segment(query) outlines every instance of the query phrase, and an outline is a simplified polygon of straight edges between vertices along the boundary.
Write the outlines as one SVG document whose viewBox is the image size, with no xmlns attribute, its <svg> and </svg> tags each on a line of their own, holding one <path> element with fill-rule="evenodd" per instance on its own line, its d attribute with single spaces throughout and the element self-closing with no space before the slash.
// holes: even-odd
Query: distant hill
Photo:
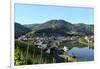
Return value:
<svg viewBox="0 0 100 69">
<path fill-rule="evenodd" d="M 70 30 L 74 30 L 74 25 L 69 22 L 62 20 L 51 20 L 46 22 L 42 24 L 40 24 L 37 28 L 33 28 L 33 31 L 35 29 L 34 35 L 35 34 L 38 36 L 67 36 L 67 32 L 70 32 Z"/>
<path fill-rule="evenodd" d="M 70 22 L 63 20 L 49 20 L 49 21 L 39 24 L 33 24 L 25 25 L 23 26 L 31 29 L 32 29 L 32 32 L 34 36 L 41 36 L 39 37 L 48 36 L 60 36 L 75 35 L 93 35 L 94 33 L 94 25 L 90 25 L 82 23 L 74 24 Z"/>
<path fill-rule="evenodd" d="M 26 33 L 31 32 L 31 29 L 27 28 L 20 24 L 15 22 L 15 38 L 17 38 L 21 36 L 21 35 L 25 35 Z"/>
<path fill-rule="evenodd" d="M 31 29 L 36 27 L 40 24 L 26 24 L 23 26 Z"/>
<path fill-rule="evenodd" d="M 79 34 L 89 35 L 93 35 L 94 33 L 94 25 L 90 24 L 90 25 L 82 23 L 77 23 L 79 24 L 75 24 L 77 31 Z"/>
</svg>

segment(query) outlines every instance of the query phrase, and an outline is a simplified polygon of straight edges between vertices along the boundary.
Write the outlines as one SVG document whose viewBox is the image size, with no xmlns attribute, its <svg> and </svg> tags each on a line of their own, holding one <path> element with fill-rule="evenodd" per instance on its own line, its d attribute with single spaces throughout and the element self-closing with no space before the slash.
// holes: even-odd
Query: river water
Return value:
<svg viewBox="0 0 100 69">
<path fill-rule="evenodd" d="M 73 53 L 76 58 L 77 61 L 93 61 L 94 59 L 94 50 L 91 48 L 87 48 L 89 47 L 81 48 L 75 47 L 71 49 L 70 49 L 67 54 L 70 55 Z"/>
</svg>

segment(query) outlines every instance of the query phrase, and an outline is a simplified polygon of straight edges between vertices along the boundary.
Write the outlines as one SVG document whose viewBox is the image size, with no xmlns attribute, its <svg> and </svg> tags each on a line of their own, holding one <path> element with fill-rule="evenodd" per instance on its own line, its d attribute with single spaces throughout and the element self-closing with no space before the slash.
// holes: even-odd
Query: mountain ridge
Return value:
<svg viewBox="0 0 100 69">
<path fill-rule="evenodd" d="M 24 25 L 24 27 L 29 28 L 32 30 L 33 34 L 33 35 L 43 37 L 44 33 L 45 35 L 46 36 L 67 36 L 69 34 L 84 35 L 93 35 L 94 33 L 94 25 L 85 24 L 85 23 L 74 24 L 70 22 L 63 20 L 59 19 L 61 20 L 50 20 L 45 22 L 41 24 L 36 24 Z"/>
</svg>

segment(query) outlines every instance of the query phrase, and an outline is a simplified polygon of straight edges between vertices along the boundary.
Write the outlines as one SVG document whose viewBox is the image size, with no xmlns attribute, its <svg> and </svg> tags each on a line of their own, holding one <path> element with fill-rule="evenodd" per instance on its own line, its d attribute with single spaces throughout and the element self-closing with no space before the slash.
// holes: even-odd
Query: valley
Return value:
<svg viewBox="0 0 100 69">
<path fill-rule="evenodd" d="M 90 55 L 92 53 L 93 54 L 94 46 L 94 25 L 90 25 L 82 23 L 74 24 L 70 22 L 68 22 L 64 20 L 52 20 L 45 22 L 41 24 L 34 24 L 22 25 L 17 23 L 17 26 L 15 21 L 15 51 L 14 55 L 15 65 L 22 65 L 39 64 L 54 63 L 71 62 L 87 61 L 91 61 L 94 60 L 93 56 Z M 88 53 L 84 53 L 89 55 L 87 56 L 82 56 L 80 60 L 79 55 L 77 57 L 77 53 L 73 49 L 82 50 L 89 51 Z M 91 59 L 87 59 L 91 57 L 89 56 L 93 57 Z M 91 50 L 92 48 L 92 52 Z"/>
</svg>

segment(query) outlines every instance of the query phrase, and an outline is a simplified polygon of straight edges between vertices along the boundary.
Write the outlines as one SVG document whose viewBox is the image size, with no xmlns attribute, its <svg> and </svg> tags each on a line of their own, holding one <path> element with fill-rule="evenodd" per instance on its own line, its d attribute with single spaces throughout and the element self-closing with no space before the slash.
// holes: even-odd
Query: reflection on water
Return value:
<svg viewBox="0 0 100 69">
<path fill-rule="evenodd" d="M 84 47 L 86 48 L 81 48 L 75 47 L 73 48 L 68 51 L 68 55 L 73 54 L 75 55 L 77 61 L 93 61 L 94 59 L 94 50 L 90 48 Z"/>
</svg>

